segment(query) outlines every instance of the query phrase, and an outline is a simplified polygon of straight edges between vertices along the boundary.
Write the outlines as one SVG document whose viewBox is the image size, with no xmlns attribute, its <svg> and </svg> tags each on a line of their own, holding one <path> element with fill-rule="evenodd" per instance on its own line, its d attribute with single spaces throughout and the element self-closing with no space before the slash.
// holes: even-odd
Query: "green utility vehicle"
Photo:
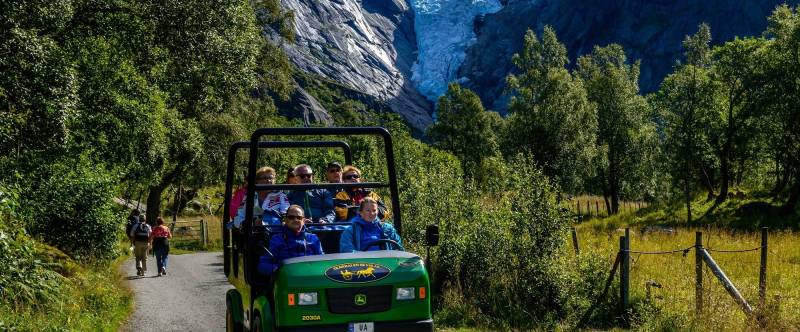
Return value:
<svg viewBox="0 0 800 332">
<path fill-rule="evenodd" d="M 386 129 L 377 127 L 362 128 L 263 128 L 253 133 L 250 142 L 237 142 L 229 150 L 223 222 L 224 270 L 229 282 L 235 287 L 226 293 L 226 331 L 337 331 L 342 332 L 433 331 L 434 326 L 431 313 L 430 282 L 426 263 L 417 255 L 403 250 L 402 246 L 390 240 L 378 240 L 372 244 L 380 244 L 383 250 L 351 253 L 338 253 L 339 239 L 343 229 L 351 223 L 306 223 L 307 230 L 319 236 L 325 254 L 286 259 L 274 274 L 266 277 L 258 272 L 257 265 L 261 256 L 270 254 L 266 247 L 271 236 L 278 229 L 253 216 L 254 193 L 263 190 L 292 190 L 360 188 L 388 188 L 392 211 L 392 224 L 402 237 L 402 222 L 391 136 Z M 346 164 L 352 164 L 352 154 L 348 143 L 341 141 L 261 141 L 262 136 L 283 137 L 309 136 L 316 137 L 347 137 L 356 135 L 372 135 L 383 139 L 389 183 L 375 182 L 325 184 L 290 184 L 256 185 L 255 176 L 259 151 L 266 149 L 288 149 L 335 148 L 343 150 Z M 243 202 L 246 211 L 244 221 L 237 227 L 232 226 L 230 204 L 232 194 L 236 151 L 246 149 L 249 154 L 247 177 L 247 193 Z M 426 228 L 426 247 L 438 244 L 438 228 L 432 224 Z"/>
</svg>

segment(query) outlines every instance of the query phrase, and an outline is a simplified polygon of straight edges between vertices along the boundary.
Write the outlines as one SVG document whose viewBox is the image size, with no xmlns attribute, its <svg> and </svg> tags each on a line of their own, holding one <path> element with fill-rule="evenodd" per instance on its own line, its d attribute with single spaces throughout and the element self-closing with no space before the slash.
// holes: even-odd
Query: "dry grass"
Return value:
<svg viewBox="0 0 800 332">
<path fill-rule="evenodd" d="M 747 317 L 724 289 L 708 268 L 703 269 L 705 311 L 701 319 L 695 319 L 695 253 L 693 249 L 685 256 L 681 253 L 662 255 L 631 254 L 631 300 L 643 318 L 638 327 L 648 329 L 750 330 L 756 328 L 755 322 Z M 798 234 L 791 231 L 779 231 L 769 233 L 767 292 L 767 306 L 762 312 L 768 330 L 800 330 L 800 285 L 797 281 L 800 276 L 800 243 Z M 756 251 L 744 253 L 711 253 L 715 260 L 746 299 L 754 308 L 758 307 L 758 293 L 760 253 Z M 661 231 L 642 233 L 640 229 L 631 229 L 631 251 L 657 251 L 691 247 L 695 240 L 695 229 L 675 228 L 671 232 Z M 619 248 L 619 237 L 624 234 L 618 230 L 608 229 L 600 230 L 590 225 L 578 226 L 578 235 L 582 252 L 590 251 L 608 257 L 609 267 Z M 720 249 L 746 249 L 760 246 L 760 234 L 756 232 L 734 232 L 729 230 L 704 228 L 703 246 Z M 662 288 L 653 288 L 648 300 L 645 284 L 649 282 L 658 283 Z"/>
<path fill-rule="evenodd" d="M 608 216 L 606 204 L 604 198 L 601 196 L 582 195 L 580 196 L 573 197 L 563 202 L 564 207 L 576 214 L 592 217 L 606 217 Z M 626 213 L 636 211 L 647 206 L 647 202 L 633 201 L 619 201 L 619 210 Z"/>
</svg>

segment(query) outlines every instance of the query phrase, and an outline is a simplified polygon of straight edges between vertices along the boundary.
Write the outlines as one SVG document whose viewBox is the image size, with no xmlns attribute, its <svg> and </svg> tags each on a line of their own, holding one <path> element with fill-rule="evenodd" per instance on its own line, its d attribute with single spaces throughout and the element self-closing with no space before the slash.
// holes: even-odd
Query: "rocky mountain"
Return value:
<svg viewBox="0 0 800 332">
<path fill-rule="evenodd" d="M 631 59 L 641 59 L 641 87 L 644 92 L 654 91 L 682 54 L 681 43 L 685 36 L 696 32 L 698 24 L 705 22 L 711 26 L 714 44 L 740 37 L 760 34 L 766 26 L 766 18 L 780 1 L 772 0 L 717 0 L 693 1 L 637 0 L 282 0 L 283 6 L 295 13 L 296 43 L 283 45 L 294 65 L 305 71 L 320 75 L 385 103 L 394 111 L 400 114 L 418 131 L 431 124 L 434 101 L 445 91 L 448 82 L 457 81 L 478 93 L 488 108 L 503 112 L 508 98 L 503 93 L 506 77 L 512 70 L 511 57 L 521 49 L 523 35 L 528 28 L 540 32 L 546 24 L 553 26 L 562 42 L 567 46 L 571 59 L 590 52 L 595 45 L 622 44 Z M 302 112 L 306 118 L 326 123 L 331 120 L 310 95 L 301 92 L 298 97 L 308 109 Z"/>
<path fill-rule="evenodd" d="M 417 45 L 414 30 L 414 15 L 406 0 L 282 0 L 284 8 L 294 11 L 295 18 L 296 43 L 284 45 L 284 50 L 296 66 L 305 71 L 326 77 L 365 94 L 373 96 L 389 105 L 392 110 L 400 114 L 415 128 L 423 129 L 433 122 L 430 113 L 432 104 L 419 93 L 410 80 L 412 64 L 416 58 Z"/>
<path fill-rule="evenodd" d="M 700 1 L 638 0 L 510 0 L 502 10 L 484 17 L 476 23 L 477 41 L 467 51 L 467 57 L 457 73 L 461 81 L 480 95 L 486 106 L 500 111 L 504 110 L 507 99 L 503 95 L 505 78 L 512 69 L 511 56 L 521 50 L 521 41 L 526 30 L 530 28 L 540 33 L 545 25 L 553 25 L 561 42 L 565 44 L 573 61 L 582 54 L 590 53 L 595 45 L 620 44 L 625 48 L 629 59 L 641 59 L 641 72 L 640 85 L 643 92 L 656 91 L 662 79 L 671 71 L 675 61 L 680 59 L 682 54 L 681 42 L 685 36 L 695 33 L 699 24 L 705 22 L 710 25 L 714 44 L 718 44 L 736 37 L 757 35 L 764 31 L 767 23 L 766 18 L 781 1 L 769 0 L 708 0 Z M 789 1 L 795 4 L 799 1 Z"/>
</svg>

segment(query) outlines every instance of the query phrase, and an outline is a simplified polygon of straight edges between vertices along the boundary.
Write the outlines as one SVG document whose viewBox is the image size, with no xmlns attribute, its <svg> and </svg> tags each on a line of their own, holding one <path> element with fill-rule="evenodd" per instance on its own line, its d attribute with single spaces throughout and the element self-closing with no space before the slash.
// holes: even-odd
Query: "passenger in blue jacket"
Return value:
<svg viewBox="0 0 800 332">
<path fill-rule="evenodd" d="M 323 254 L 321 243 L 316 235 L 305 231 L 305 218 L 302 207 L 295 205 L 291 205 L 287 210 L 284 220 L 284 225 L 279 233 L 273 235 L 270 240 L 269 245 L 269 250 L 273 255 L 264 255 L 259 258 L 258 271 L 264 275 L 270 275 L 277 270 L 280 265 L 282 260 L 294 257 Z"/>
<path fill-rule="evenodd" d="M 386 244 L 380 245 L 370 245 L 372 242 L 383 239 L 393 240 L 402 246 L 398 249 L 403 250 L 400 237 L 397 233 L 392 224 L 381 222 L 378 217 L 378 204 L 376 200 L 370 197 L 366 197 L 362 201 L 360 206 L 359 215 L 353 218 L 353 223 L 344 230 L 340 239 L 340 253 L 347 253 L 361 251 L 369 251 L 380 250 L 382 246 L 386 246 Z"/>
<path fill-rule="evenodd" d="M 331 192 L 325 189 L 312 189 L 310 190 L 298 190 L 292 191 L 287 195 L 290 203 L 301 206 L 304 210 L 304 216 L 313 222 L 325 223 L 334 222 L 335 218 L 333 196 Z M 298 180 L 298 184 L 313 184 L 313 171 L 309 165 L 303 164 L 295 167 L 294 173 Z"/>
</svg>

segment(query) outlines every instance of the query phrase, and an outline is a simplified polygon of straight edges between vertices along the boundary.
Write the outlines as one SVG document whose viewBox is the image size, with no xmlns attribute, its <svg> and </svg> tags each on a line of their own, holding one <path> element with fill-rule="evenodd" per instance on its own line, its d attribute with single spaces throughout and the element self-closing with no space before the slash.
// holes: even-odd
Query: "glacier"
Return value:
<svg viewBox="0 0 800 332">
<path fill-rule="evenodd" d="M 473 28 L 475 17 L 496 12 L 503 8 L 499 0 L 410 0 L 411 7 L 415 11 L 414 28 L 417 40 L 418 55 L 417 60 L 412 67 L 412 81 L 417 88 L 425 97 L 434 102 L 445 93 L 449 82 L 454 80 L 459 67 L 466 57 L 466 49 L 475 42 L 476 38 Z"/>
</svg>

